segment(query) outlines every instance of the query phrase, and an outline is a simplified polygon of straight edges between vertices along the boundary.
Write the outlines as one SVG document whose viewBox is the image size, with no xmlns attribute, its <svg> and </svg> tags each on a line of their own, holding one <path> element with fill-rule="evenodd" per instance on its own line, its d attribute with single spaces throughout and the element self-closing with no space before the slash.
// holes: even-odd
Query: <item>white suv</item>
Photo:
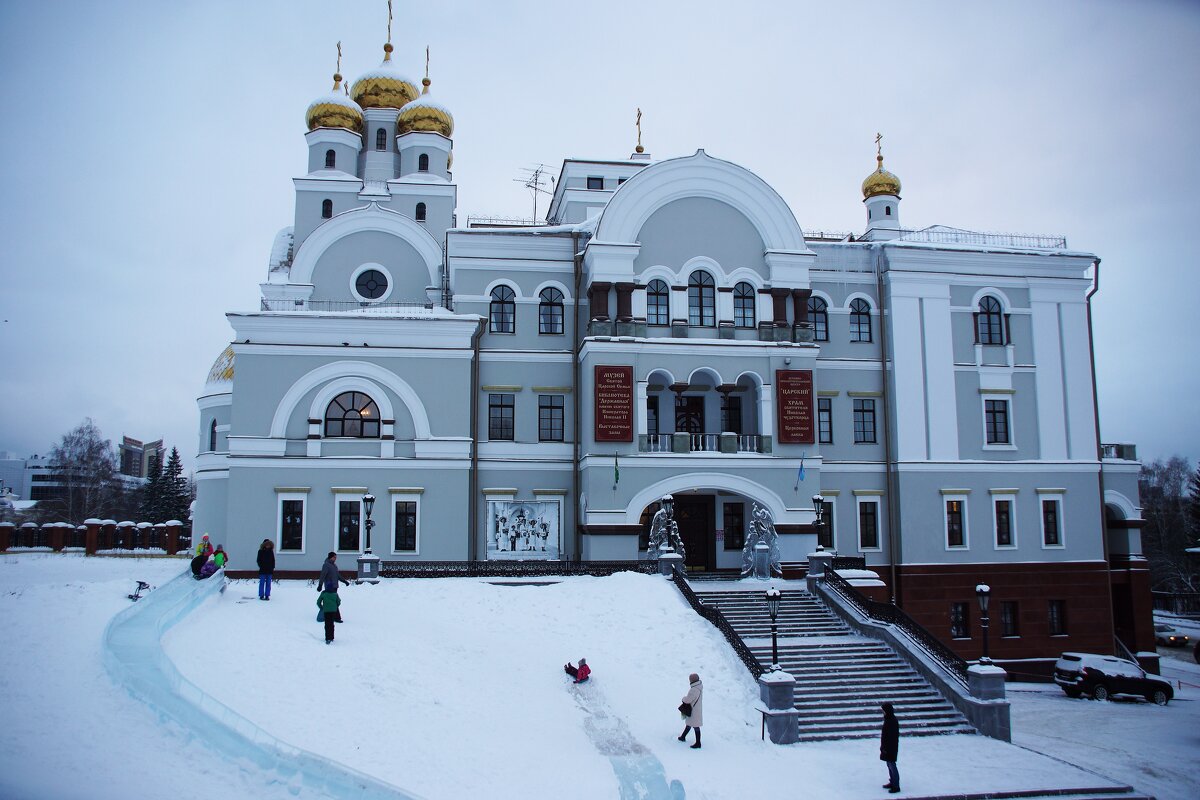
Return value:
<svg viewBox="0 0 1200 800">
<path fill-rule="evenodd" d="M 1128 694 L 1140 696 L 1158 705 L 1165 705 L 1173 696 L 1173 690 L 1168 682 L 1145 672 L 1140 666 L 1129 661 L 1111 656 L 1081 653 L 1063 653 L 1055 665 L 1054 679 L 1072 699 L 1086 693 L 1098 700 L 1104 700 L 1115 694 Z"/>
</svg>

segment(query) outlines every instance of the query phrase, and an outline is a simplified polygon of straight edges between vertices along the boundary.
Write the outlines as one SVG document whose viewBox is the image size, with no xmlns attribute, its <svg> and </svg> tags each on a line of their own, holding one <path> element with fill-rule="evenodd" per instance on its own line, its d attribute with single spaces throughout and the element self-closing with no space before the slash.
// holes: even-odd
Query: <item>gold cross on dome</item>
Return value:
<svg viewBox="0 0 1200 800">
<path fill-rule="evenodd" d="M 877 132 L 875 138 L 875 142 L 877 146 L 877 157 L 881 156 L 881 146 L 882 134 Z"/>
<path fill-rule="evenodd" d="M 637 112 L 635 125 L 637 130 L 637 143 L 640 147 L 641 143 L 641 128 L 640 124 L 642 116 L 641 108 L 637 108 Z"/>
<path fill-rule="evenodd" d="M 337 67 L 336 71 L 339 73 L 341 72 L 341 68 L 342 50 L 341 43 L 339 40 L 337 43 Z"/>
<path fill-rule="evenodd" d="M 390 45 L 391 39 L 391 26 L 393 17 L 392 4 L 392 0 L 388 0 L 388 12 L 387 35 L 387 41 Z"/>
</svg>

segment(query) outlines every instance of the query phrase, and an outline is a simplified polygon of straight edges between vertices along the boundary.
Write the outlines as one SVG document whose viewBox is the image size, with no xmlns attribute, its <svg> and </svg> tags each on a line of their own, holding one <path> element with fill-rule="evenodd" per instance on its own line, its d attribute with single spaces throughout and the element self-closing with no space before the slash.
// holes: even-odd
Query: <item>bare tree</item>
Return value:
<svg viewBox="0 0 1200 800">
<path fill-rule="evenodd" d="M 1187 458 L 1174 456 L 1164 462 L 1160 459 L 1144 464 L 1141 471 L 1140 484 L 1145 524 L 1142 530 L 1142 545 L 1150 566 L 1152 588 L 1157 591 L 1180 592 L 1194 592 L 1200 590 L 1200 581 L 1194 556 L 1184 551 L 1194 543 L 1189 531 L 1190 501 L 1183 496 L 1192 471 Z"/>
<path fill-rule="evenodd" d="M 104 439 L 92 420 L 88 417 L 78 426 L 63 436 L 61 442 L 50 451 L 52 479 L 57 485 L 56 497 L 47 503 L 52 507 L 56 506 L 65 521 L 80 525 L 86 518 L 104 516 L 114 500 L 117 468 L 117 461 L 111 443 Z"/>
</svg>

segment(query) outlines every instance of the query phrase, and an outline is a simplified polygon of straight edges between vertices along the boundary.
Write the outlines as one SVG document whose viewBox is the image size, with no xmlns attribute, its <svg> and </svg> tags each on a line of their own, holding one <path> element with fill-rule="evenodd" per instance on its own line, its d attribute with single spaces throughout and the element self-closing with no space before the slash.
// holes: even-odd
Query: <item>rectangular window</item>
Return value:
<svg viewBox="0 0 1200 800">
<path fill-rule="evenodd" d="M 964 521 L 965 501 L 958 499 L 947 499 L 945 503 L 945 518 L 947 547 L 954 548 L 961 548 L 966 546 Z"/>
<path fill-rule="evenodd" d="M 1060 501 L 1056 499 L 1042 499 L 1042 516 L 1043 542 L 1045 547 L 1057 547 L 1062 545 L 1060 525 Z"/>
<path fill-rule="evenodd" d="M 394 536 L 393 551 L 398 552 L 417 552 L 417 513 L 418 503 L 414 501 L 399 501 L 394 502 Z"/>
<path fill-rule="evenodd" d="M 342 551 L 359 551 L 361 547 L 361 500 L 339 500 L 337 504 L 338 513 L 337 550 Z"/>
<path fill-rule="evenodd" d="M 604 181 L 603 177 L 592 176 L 588 176 L 587 181 L 587 190 L 602 190 L 604 187 Z"/>
<path fill-rule="evenodd" d="M 990 446 L 999 444 L 1006 445 L 1011 443 L 1009 423 L 1009 404 L 1007 400 L 985 400 L 985 415 L 986 441 Z"/>
<path fill-rule="evenodd" d="M 722 397 L 722 432 L 729 432 L 741 435 L 742 431 L 742 402 L 740 397 L 734 397 L 724 393 Z"/>
<path fill-rule="evenodd" d="M 564 395 L 539 395 L 539 441 L 546 442 L 564 442 Z"/>
<path fill-rule="evenodd" d="M 489 394 L 488 439 L 494 441 L 514 441 L 514 394 Z"/>
<path fill-rule="evenodd" d="M 1013 547 L 1012 513 L 1012 501 L 1008 499 L 996 499 L 994 503 L 995 537 L 995 547 Z"/>
<path fill-rule="evenodd" d="M 832 398 L 818 398 L 818 422 L 819 444 L 829 444 L 833 443 L 832 422 Z"/>
<path fill-rule="evenodd" d="M 659 397 L 647 397 L 646 403 L 647 423 L 647 433 L 653 436 L 659 434 Z"/>
<path fill-rule="evenodd" d="M 302 551 L 304 547 L 304 499 L 281 499 L 280 514 L 280 526 L 279 547 L 280 551 Z"/>
<path fill-rule="evenodd" d="M 859 550 L 874 550 L 879 549 L 878 514 L 878 502 L 873 501 L 860 501 L 858 505 L 859 527 Z"/>
<path fill-rule="evenodd" d="M 970 639 L 969 603 L 963 602 L 957 602 L 951 604 L 950 619 L 950 630 L 951 638 L 958 639 Z"/>
<path fill-rule="evenodd" d="M 854 443 L 876 443 L 875 416 L 875 401 L 871 399 L 854 399 L 853 403 L 854 425 Z"/>
<path fill-rule="evenodd" d="M 818 544 L 827 549 L 833 549 L 835 540 L 834 531 L 833 501 L 827 500 L 822 501 L 822 524 L 818 534 Z"/>
<path fill-rule="evenodd" d="M 1048 600 L 1048 619 L 1049 635 L 1054 636 L 1063 636 L 1067 635 L 1067 627 L 1066 604 L 1065 600 Z"/>
<path fill-rule="evenodd" d="M 744 503 L 725 503 L 723 507 L 724 527 L 724 550 L 742 550 L 744 546 L 745 525 L 744 518 Z"/>
<path fill-rule="evenodd" d="M 1020 635 L 1019 630 L 1019 606 L 1017 601 L 1002 601 L 1000 605 L 1001 631 L 1003 637 L 1017 637 Z"/>
<path fill-rule="evenodd" d="M 675 431 L 693 434 L 705 433 L 704 397 L 691 396 L 677 395 L 675 407 Z"/>
</svg>

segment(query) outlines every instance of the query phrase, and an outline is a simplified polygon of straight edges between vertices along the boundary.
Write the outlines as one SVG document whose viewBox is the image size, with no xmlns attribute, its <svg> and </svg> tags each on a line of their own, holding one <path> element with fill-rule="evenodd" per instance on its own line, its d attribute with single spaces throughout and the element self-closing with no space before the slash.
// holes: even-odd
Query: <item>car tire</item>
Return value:
<svg viewBox="0 0 1200 800">
<path fill-rule="evenodd" d="M 1081 696 L 1081 690 L 1077 688 L 1068 688 L 1064 689 L 1065 693 L 1069 698 L 1076 699 Z"/>
<path fill-rule="evenodd" d="M 1108 688 L 1103 684 L 1098 684 L 1093 689 L 1093 699 L 1101 701 L 1108 700 L 1110 695 Z"/>
<path fill-rule="evenodd" d="M 1169 699 L 1166 691 L 1162 689 L 1156 689 L 1146 695 L 1148 701 L 1160 706 L 1164 706 L 1168 704 Z"/>
</svg>

